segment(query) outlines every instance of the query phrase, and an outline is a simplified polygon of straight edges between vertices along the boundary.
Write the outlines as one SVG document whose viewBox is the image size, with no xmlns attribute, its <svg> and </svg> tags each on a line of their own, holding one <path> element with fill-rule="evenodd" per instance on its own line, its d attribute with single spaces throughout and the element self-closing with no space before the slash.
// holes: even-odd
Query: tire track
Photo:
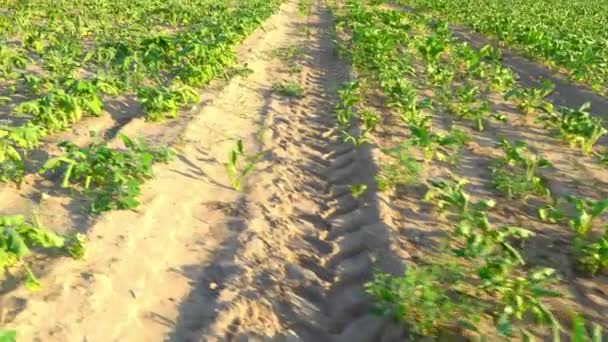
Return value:
<svg viewBox="0 0 608 342">
<path fill-rule="evenodd" d="M 229 340 L 328 341 L 390 341 L 403 339 L 402 330 L 391 325 L 388 319 L 371 315 L 372 302 L 362 287 L 371 277 L 375 267 L 387 270 L 393 269 L 388 228 L 380 219 L 374 184 L 375 169 L 370 148 L 353 149 L 353 145 L 341 142 L 341 132 L 335 129 L 332 110 L 338 86 L 349 78 L 348 66 L 334 55 L 331 35 L 332 17 L 321 1 L 316 1 L 307 20 L 299 23 L 309 28 L 309 35 L 299 43 L 306 48 L 301 60 L 303 69 L 298 76 L 298 83 L 304 87 L 305 97 L 300 100 L 276 98 L 271 102 L 266 121 L 270 136 L 262 142 L 271 166 L 252 177 L 248 191 L 247 226 L 239 236 L 239 247 L 230 264 L 241 266 L 241 271 L 229 279 L 223 279 L 216 295 L 218 306 L 217 314 L 205 321 L 200 328 L 200 340 Z M 351 197 L 348 184 L 367 183 L 369 191 L 357 200 Z M 293 19 L 294 27 L 300 19 Z"/>
</svg>

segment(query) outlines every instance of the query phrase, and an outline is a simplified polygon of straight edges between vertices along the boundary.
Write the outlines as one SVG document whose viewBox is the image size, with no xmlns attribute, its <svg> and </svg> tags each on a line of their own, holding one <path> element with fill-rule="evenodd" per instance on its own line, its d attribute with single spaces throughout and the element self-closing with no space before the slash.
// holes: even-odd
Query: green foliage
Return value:
<svg viewBox="0 0 608 342">
<path fill-rule="evenodd" d="M 361 102 L 360 85 L 358 82 L 350 82 L 342 85 L 338 91 L 339 101 L 335 106 L 334 110 L 338 123 L 342 125 L 346 125 L 350 123 L 352 119 L 355 115 L 353 110 L 355 106 Z"/>
<path fill-rule="evenodd" d="M 336 8 L 338 33 L 346 38 L 340 42 L 343 55 L 350 59 L 355 75 L 364 86 L 358 91 L 356 104 L 358 108 L 366 108 L 368 99 L 376 108 L 386 103 L 392 111 L 383 122 L 391 123 L 391 114 L 399 116 L 411 133 L 401 146 L 383 150 L 388 156 L 381 164 L 376 180 L 379 189 L 383 190 L 419 181 L 421 165 L 412 155 L 412 148 L 420 148 L 426 160 L 438 158 L 437 151 L 452 156 L 451 150 L 442 151 L 442 144 L 460 146 L 466 141 L 464 134 L 440 134 L 432 129 L 431 121 L 442 113 L 435 112 L 436 103 L 459 118 L 473 121 L 475 130 L 484 130 L 487 120 L 505 121 L 505 117 L 493 111 L 489 101 L 484 100 L 488 92 L 513 89 L 514 73 L 500 64 L 501 54 L 499 49 L 489 46 L 476 50 L 458 43 L 450 34 L 444 21 L 423 11 L 399 11 L 382 6 L 375 7 L 362 0 L 348 0 Z M 475 329 L 475 320 L 467 320 L 471 312 L 479 314 L 487 322 L 488 315 L 493 318 L 498 334 L 532 340 L 527 328 L 535 323 L 550 324 L 556 337 L 562 329 L 546 305 L 546 298 L 558 295 L 552 288 L 557 276 L 553 269 L 537 269 L 526 265 L 525 254 L 518 250 L 534 233 L 524 228 L 492 222 L 492 208 L 497 205 L 492 199 L 473 199 L 465 190 L 466 181 L 457 179 L 431 181 L 425 200 L 436 204 L 447 216 L 452 228 L 440 247 L 440 260 L 423 260 L 426 266 L 411 267 L 402 278 L 380 273 L 366 287 L 376 301 L 378 312 L 391 315 L 406 325 L 408 331 L 414 332 L 413 340 L 423 339 L 423 335 L 442 338 L 445 330 Z M 549 162 L 528 150 L 524 144 L 501 141 L 503 154 L 492 167 L 497 186 L 509 196 L 523 198 L 531 195 L 549 197 L 549 192 L 540 174 L 542 168 L 550 167 Z M 554 86 L 545 82 L 539 89 L 516 89 L 505 97 L 513 99 L 523 112 L 538 112 L 540 117 L 551 116 L 555 111 L 545 99 Z M 602 250 L 597 244 L 587 249 L 595 264 Z M 429 0 L 432 6 L 454 5 L 458 0 Z M 348 124 L 357 116 L 352 111 L 345 114 L 342 124 Z M 453 278 L 446 265 L 452 262 L 460 267 Z M 471 8 L 478 5 L 471 3 L 462 6 Z M 588 245 L 599 241 L 590 239 Z M 490 340 L 499 338 L 488 334 Z M 538 33 L 531 29 L 531 37 Z M 418 5 L 423 1 L 411 0 Z"/>
<path fill-rule="evenodd" d="M 24 259 L 30 254 L 32 248 L 63 249 L 69 252 L 76 259 L 81 258 L 84 254 L 84 237 L 78 234 L 71 237 L 65 237 L 44 229 L 40 223 L 36 221 L 32 223 L 27 222 L 23 216 L 19 215 L 12 216 L 0 216 L 0 270 L 6 270 L 15 266 L 20 266 L 26 274 L 25 284 L 28 289 L 35 291 L 40 287 L 40 283 L 33 273 Z M 78 254 L 72 252 L 78 250 Z"/>
<path fill-rule="evenodd" d="M 273 84 L 272 89 L 273 92 L 281 96 L 287 97 L 300 98 L 304 97 L 304 90 L 302 86 L 297 83 L 293 82 L 281 82 Z"/>
<path fill-rule="evenodd" d="M 499 145 L 503 150 L 504 156 L 497 160 L 491 168 L 491 172 L 494 183 L 497 189 L 505 194 L 510 198 L 525 198 L 532 195 L 550 197 L 549 189 L 545 186 L 543 180 L 538 174 L 539 168 L 546 168 L 551 166 L 549 161 L 539 156 L 528 151 L 525 143 L 518 141 L 512 144 L 505 139 L 502 139 Z"/>
<path fill-rule="evenodd" d="M 479 87 L 468 84 L 456 88 L 454 94 L 444 93 L 442 100 L 448 111 L 460 118 L 473 121 L 475 130 L 482 131 L 484 130 L 484 123 L 489 117 L 499 121 L 503 122 L 507 119 L 503 115 L 495 113 L 491 113 L 491 107 L 487 101 L 478 101 L 480 91 Z"/>
<path fill-rule="evenodd" d="M 407 185 L 415 183 L 419 181 L 418 177 L 422 168 L 420 164 L 410 152 L 408 144 L 405 143 L 397 147 L 389 149 L 384 149 L 383 153 L 392 159 L 387 163 L 381 165 L 380 170 L 376 178 L 376 182 L 377 186 L 380 191 L 386 191 L 390 189 L 394 189 L 400 185 Z"/>
<path fill-rule="evenodd" d="M 386 103 L 410 129 L 409 139 L 396 147 L 382 150 L 388 156 L 381 164 L 376 180 L 380 191 L 419 181 L 421 165 L 412 154 L 412 148 L 420 148 L 426 160 L 448 158 L 469 140 L 465 133 L 454 129 L 444 134 L 433 131 L 428 111 L 432 111 L 436 100 L 448 111 L 460 118 L 471 120 L 477 130 L 483 130 L 488 119 L 504 121 L 506 117 L 492 112 L 488 101 L 484 101 L 481 80 L 499 89 L 512 88 L 513 74 L 500 65 L 501 51 L 491 47 L 474 50 L 467 47 L 458 48 L 445 22 L 422 14 L 370 6 L 363 0 L 348 0 L 339 10 L 337 29 L 350 38 L 342 46 L 344 53 L 351 61 L 356 74 L 365 84 L 365 95 Z M 375 299 L 380 313 L 390 314 L 415 332 L 414 340 L 427 336 L 441 337 L 445 331 L 455 328 L 475 330 L 475 317 L 491 315 L 495 321 L 498 334 L 515 336 L 517 328 L 528 326 L 531 316 L 557 327 L 557 323 L 545 306 L 545 297 L 553 296 L 550 283 L 555 280 L 554 271 L 547 269 L 537 270 L 528 268 L 517 246 L 533 235 L 528 229 L 491 223 L 490 210 L 497 204 L 491 199 L 473 199 L 465 190 L 466 180 L 433 180 L 424 199 L 436 204 L 442 212 L 448 211 L 452 228 L 446 239 L 440 260 L 424 260 L 429 265 L 412 268 L 401 278 L 380 273 L 366 288 Z M 509 169 L 524 174 L 524 180 L 542 185 L 537 169 L 550 166 L 546 161 L 517 146 L 510 146 L 509 154 L 501 160 Z M 419 89 L 435 91 L 428 99 Z M 456 272 L 447 264 L 458 264 L 459 268 Z M 413 60 L 422 61 L 424 65 L 414 64 Z M 351 122 L 353 115 L 343 122 Z M 366 106 L 358 99 L 360 107 Z"/>
<path fill-rule="evenodd" d="M 402 121 L 407 125 L 413 124 L 422 121 L 426 118 L 425 109 L 432 110 L 432 104 L 431 100 L 427 98 L 418 100 L 418 93 L 413 84 L 406 80 L 398 79 L 394 81 L 385 80 L 386 91 L 389 98 L 388 106 L 397 110 Z"/>
<path fill-rule="evenodd" d="M 243 140 L 239 139 L 236 144 L 235 148 L 230 152 L 228 161 L 225 165 L 226 170 L 232 186 L 235 190 L 240 191 L 242 186 L 243 179 L 253 171 L 256 163 L 264 156 L 263 152 L 251 155 L 245 155 Z"/>
<path fill-rule="evenodd" d="M 440 179 L 436 180 L 431 180 L 429 188 L 424 197 L 424 200 L 432 203 L 441 211 L 449 209 L 456 209 L 458 214 L 463 216 L 468 214 L 471 203 L 469 196 L 464 189 L 464 186 L 469 182 L 465 179 L 461 179 L 449 180 Z"/>
<path fill-rule="evenodd" d="M 459 151 L 471 138 L 463 131 L 456 128 L 453 128 L 446 133 L 436 133 L 432 132 L 431 127 L 425 124 L 419 126 L 413 125 L 410 126 L 411 137 L 410 141 L 413 146 L 420 147 L 423 151 L 425 160 L 429 160 L 436 159 L 440 161 L 446 161 L 454 164 L 457 160 Z"/>
<path fill-rule="evenodd" d="M 363 144 L 368 143 L 371 141 L 369 137 L 368 136 L 366 131 L 362 131 L 359 135 L 355 136 L 356 135 L 352 135 L 346 131 L 343 131 L 343 141 L 346 142 L 350 142 L 355 146 L 353 147 L 358 148 L 362 146 Z"/>
<path fill-rule="evenodd" d="M 120 209 L 133 209 L 139 205 L 137 198 L 140 193 L 140 188 L 145 180 L 153 178 L 152 163 L 157 162 L 168 162 L 173 153 L 165 147 L 155 148 L 151 147 L 142 141 L 134 141 L 123 135 L 121 137 L 127 150 L 109 148 L 105 142 L 92 143 L 86 147 L 80 147 L 70 142 L 63 142 L 59 144 L 64 154 L 58 157 L 49 159 L 41 168 L 40 173 L 53 172 L 62 172 L 61 186 L 65 188 L 73 188 L 84 192 L 90 200 L 89 210 L 96 214 L 106 211 Z"/>
<path fill-rule="evenodd" d="M 177 110 L 186 106 L 191 103 L 197 102 L 199 97 L 195 90 L 187 86 L 182 86 L 171 88 L 161 87 L 141 87 L 138 91 L 138 97 L 142 104 L 148 120 L 155 121 L 160 121 L 166 118 L 175 118 L 177 115 Z"/>
<path fill-rule="evenodd" d="M 39 126 L 31 124 L 27 124 L 16 128 L 6 127 L 0 127 L 0 181 L 4 182 L 13 181 L 20 185 L 23 178 L 25 167 L 23 155 L 25 155 L 27 150 L 31 149 L 38 146 L 41 140 L 46 134 L 46 130 Z"/>
<path fill-rule="evenodd" d="M 601 217 L 608 211 L 608 199 L 598 200 L 597 201 L 573 196 L 566 196 L 565 201 L 571 206 L 564 209 L 560 208 L 560 201 L 556 201 L 554 205 L 549 205 L 539 209 L 539 216 L 541 220 L 554 223 L 564 221 L 576 235 L 573 241 L 573 247 L 575 256 L 579 269 L 585 273 L 593 275 L 599 272 L 608 272 L 608 243 L 605 226 L 603 235 L 598 238 L 592 232 L 597 227 Z"/>
<path fill-rule="evenodd" d="M 0 40 L 14 44 L 0 46 L 0 80 L 7 82 L 8 97 L 0 96 L 0 102 L 8 102 L 14 114 L 25 116 L 31 121 L 25 125 L 36 126 L 48 133 L 67 129 L 87 115 L 102 115 L 104 96 L 113 96 L 137 94 L 148 119 L 157 120 L 176 116 L 177 109 L 199 100 L 196 91 L 188 86 L 204 86 L 218 75 L 227 74 L 225 69 L 235 64 L 236 56 L 233 47 L 256 28 L 280 6 L 281 0 L 244 0 L 237 3 L 212 0 L 195 0 L 187 2 L 143 2 L 98 0 L 93 6 L 85 1 L 64 3 L 41 2 L 33 6 L 23 3 L 8 3 L 2 8 L 5 12 L 0 21 Z M 21 148 L 4 138 L 4 132 L 0 135 L 0 179 L 20 181 L 23 176 L 23 157 L 29 148 Z"/>
<path fill-rule="evenodd" d="M 595 323 L 592 326 L 592 332 L 590 336 L 585 326 L 585 321 L 582 316 L 576 314 L 573 319 L 573 327 L 572 342 L 602 342 L 602 328 L 599 324 Z"/>
<path fill-rule="evenodd" d="M 489 220 L 488 212 L 496 203 L 492 200 L 480 200 L 473 203 L 463 187 L 468 183 L 463 178 L 455 180 L 438 180 L 431 182 L 431 186 L 425 197 L 426 201 L 434 202 L 440 210 L 450 209 L 457 216 L 449 242 L 455 256 L 475 260 L 473 267 L 483 285 L 482 289 L 498 299 L 502 309 L 494 313 L 499 334 L 510 336 L 514 333 L 513 322 L 522 321 L 529 312 L 541 321 L 555 325 L 559 324 L 542 302 L 543 297 L 558 295 L 545 286 L 554 279 L 554 270 L 550 269 L 535 270 L 529 273 L 524 273 L 517 267 L 525 265 L 524 258 L 514 246 L 512 242 L 526 239 L 534 235 L 531 231 L 518 227 L 509 226 L 495 227 Z"/>
<path fill-rule="evenodd" d="M 362 130 L 365 132 L 374 132 L 377 126 L 381 120 L 381 114 L 376 111 L 371 109 L 363 108 L 357 114 L 361 123 Z"/>
<path fill-rule="evenodd" d="M 411 264 L 403 276 L 397 277 L 383 273 L 376 273 L 373 280 L 365 285 L 366 290 L 376 301 L 376 311 L 380 314 L 389 314 L 397 320 L 407 323 L 412 333 L 419 337 L 424 336 L 439 336 L 448 329 L 460 326 L 464 328 L 473 326 L 473 322 L 480 313 L 479 308 L 468 298 L 450 290 L 449 284 L 457 281 L 461 277 L 458 271 L 444 266 L 437 265 L 417 267 Z"/>
<path fill-rule="evenodd" d="M 504 277 L 499 277 L 482 273 L 482 278 L 484 281 L 484 287 L 500 296 L 504 306 L 502 312 L 498 315 L 497 328 L 502 335 L 509 336 L 513 335 L 514 330 L 512 322 L 515 320 L 520 320 L 524 319 L 526 314 L 531 313 L 535 319 L 544 323 L 548 323 L 559 328 L 559 323 L 551 312 L 541 300 L 546 297 L 555 297 L 561 295 L 558 293 L 549 289 L 548 285 L 555 280 L 555 270 L 547 268 L 543 268 L 529 273 L 525 276 Z"/>
<path fill-rule="evenodd" d="M 447 46 L 448 42 L 448 38 L 443 36 L 437 35 L 433 35 L 422 39 L 418 42 L 417 47 L 419 52 L 422 56 L 426 63 L 431 64 L 438 62 L 441 55 L 445 50 Z"/>
<path fill-rule="evenodd" d="M 520 89 L 516 88 L 509 91 L 504 95 L 505 99 L 514 98 L 517 104 L 517 108 L 524 114 L 529 115 L 538 111 L 541 111 L 549 113 L 553 112 L 553 105 L 545 100 L 545 97 L 549 95 L 554 90 L 555 86 L 551 81 L 544 80 L 540 88 L 528 88 Z"/>
<path fill-rule="evenodd" d="M 12 330 L 0 330 L 0 342 L 14 342 L 18 341 L 16 339 L 17 335 L 16 331 Z"/>
<path fill-rule="evenodd" d="M 595 156 L 599 164 L 603 166 L 604 167 L 608 167 L 608 151 L 604 151 L 603 153 L 598 152 L 594 153 Z"/>
<path fill-rule="evenodd" d="M 362 196 L 367 190 L 368 188 L 367 184 L 361 183 L 359 184 L 357 184 L 349 185 L 349 189 L 351 194 L 354 198 L 358 198 Z"/>
<path fill-rule="evenodd" d="M 600 137 L 607 134 L 608 130 L 603 127 L 603 123 L 602 118 L 594 117 L 589 113 L 590 103 L 585 103 L 578 109 L 562 108 L 559 113 L 553 113 L 539 118 L 548 126 L 558 129 L 560 137 L 570 144 L 571 147 L 580 147 L 583 154 L 587 155 L 591 153 L 594 144 L 598 141 Z"/>
<path fill-rule="evenodd" d="M 544 207 L 539 210 L 539 216 L 541 220 L 554 223 L 561 221 L 566 221 L 572 230 L 579 236 L 586 236 L 591 230 L 594 224 L 604 213 L 608 211 L 608 199 L 598 200 L 586 199 L 570 195 L 564 199 L 572 207 L 568 210 L 562 210 L 559 206 L 559 201 L 555 204 Z"/>
<path fill-rule="evenodd" d="M 592 275 L 599 273 L 608 273 L 608 233 L 594 241 L 589 241 L 589 239 L 578 238 L 574 240 L 574 246 L 575 254 L 578 266 L 584 273 Z"/>
<path fill-rule="evenodd" d="M 312 7 L 312 5 L 311 0 L 299 0 L 298 3 L 298 11 L 300 15 L 305 16 L 310 15 Z"/>
<path fill-rule="evenodd" d="M 452 23 L 464 24 L 478 32 L 495 37 L 504 45 L 518 48 L 524 53 L 532 56 L 561 71 L 565 68 L 568 75 L 573 79 L 585 82 L 598 91 L 604 91 L 608 82 L 608 74 L 605 69 L 608 58 L 608 53 L 605 48 L 605 33 L 602 29 L 608 22 L 606 3 L 593 1 L 566 2 L 521 0 L 489 0 L 482 2 L 466 2 L 459 0 L 402 0 L 401 2 L 419 10 L 424 10 Z"/>
</svg>

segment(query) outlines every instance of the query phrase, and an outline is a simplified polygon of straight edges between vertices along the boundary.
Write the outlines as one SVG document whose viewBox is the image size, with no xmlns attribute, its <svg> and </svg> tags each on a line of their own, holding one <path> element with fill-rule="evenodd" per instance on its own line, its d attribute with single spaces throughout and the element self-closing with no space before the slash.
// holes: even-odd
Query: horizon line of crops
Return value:
<svg viewBox="0 0 608 342">
<path fill-rule="evenodd" d="M 604 29 L 608 24 L 608 7 L 607 3 L 588 0 L 570 1 L 530 0 L 485 0 L 476 2 L 457 0 L 399 0 L 398 3 L 409 5 L 417 9 L 428 10 L 452 22 L 461 23 L 479 32 L 496 38 L 503 44 L 515 47 L 533 57 L 539 58 L 555 69 L 565 68 L 567 74 L 571 79 L 588 84 L 596 92 L 604 94 L 608 91 L 608 72 L 606 68 L 608 61 L 608 35 Z"/>
<path fill-rule="evenodd" d="M 421 150 L 424 160 L 435 159 L 448 163 L 455 163 L 445 156 L 456 154 L 468 138 L 455 128 L 445 133 L 433 132 L 430 117 L 424 112 L 433 109 L 431 98 L 422 98 L 408 78 L 420 81 L 422 73 L 436 89 L 444 91 L 438 102 L 449 111 L 454 95 L 459 96 L 452 87 L 456 67 L 464 68 L 469 76 L 486 81 L 501 92 L 508 92 L 514 84 L 513 76 L 508 70 L 500 66 L 498 53 L 490 47 L 478 52 L 463 45 L 457 54 L 458 65 L 445 65 L 442 56 L 448 46 L 453 47 L 445 24 L 435 26 L 434 34 L 420 37 L 411 36 L 412 32 L 425 31 L 428 23 L 423 20 L 414 20 L 396 11 L 382 10 L 369 4 L 370 10 L 361 0 L 350 0 L 338 15 L 337 27 L 348 30 L 348 44 L 341 47 L 341 52 L 350 58 L 359 79 L 344 86 L 340 92 L 341 101 L 336 110 L 336 118 L 347 133 L 351 122 L 357 121 L 361 127 L 357 136 L 347 139 L 357 146 L 373 141 L 372 133 L 382 120 L 380 115 L 364 103 L 364 94 L 378 85 L 387 99 L 388 105 L 411 131 L 411 137 L 399 146 L 382 151 L 394 161 L 381 164 L 376 186 L 381 190 L 409 184 L 419 178 L 422 166 L 411 150 Z M 521 254 L 510 243 L 532 236 L 532 232 L 523 228 L 494 225 L 488 219 L 488 213 L 496 204 L 491 198 L 473 202 L 463 188 L 467 180 L 431 180 L 426 198 L 439 203 L 440 210 L 451 209 L 457 223 L 449 238 L 453 256 L 413 270 L 401 278 L 381 274 L 368 286 L 368 290 L 379 302 L 381 310 L 391 312 L 398 320 L 405 320 L 416 333 L 423 335 L 444 332 L 447 326 L 459 325 L 463 329 L 474 329 L 480 315 L 488 314 L 495 319 L 496 328 L 502 335 L 513 335 L 515 326 L 522 328 L 522 319 L 532 312 L 540 319 L 553 324 L 554 339 L 561 329 L 549 310 L 542 302 L 542 297 L 557 295 L 545 287 L 554 279 L 555 271 L 547 268 L 528 271 Z M 536 169 L 545 163 L 524 151 L 522 146 L 502 142 L 506 154 L 503 162 L 514 168 L 501 178 L 511 182 L 500 184 L 529 186 L 533 192 L 539 186 Z M 492 119 L 502 121 L 502 117 L 493 117 L 483 102 L 478 104 L 476 91 L 464 88 L 462 106 L 451 110 L 459 118 L 473 121 L 475 130 L 483 130 L 483 120 Z M 498 300 L 494 309 L 480 304 L 471 288 L 480 287 L 483 292 Z M 425 70 L 416 70 L 407 51 L 414 50 L 425 63 Z M 458 258 L 473 260 L 480 266 L 464 272 L 458 265 Z M 586 338 L 585 330 L 575 326 L 574 330 L 579 338 Z M 532 339 L 527 330 L 521 329 L 522 339 Z M 527 169 L 529 176 L 517 179 Z M 353 185 L 351 189 L 355 197 L 358 187 Z M 425 293 L 418 292 L 420 287 L 426 287 Z M 462 319 L 476 317 L 471 322 Z"/>
</svg>

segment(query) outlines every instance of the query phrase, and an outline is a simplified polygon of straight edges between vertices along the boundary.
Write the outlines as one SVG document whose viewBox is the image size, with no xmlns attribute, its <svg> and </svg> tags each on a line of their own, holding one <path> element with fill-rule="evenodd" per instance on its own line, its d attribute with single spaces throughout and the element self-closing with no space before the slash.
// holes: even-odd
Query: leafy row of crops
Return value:
<svg viewBox="0 0 608 342">
<path fill-rule="evenodd" d="M 73 196 L 83 196 L 87 199 L 86 212 L 96 214 L 111 210 L 137 208 L 141 185 L 154 176 L 152 168 L 153 163 L 169 161 L 173 154 L 169 148 L 152 146 L 139 139 L 131 139 L 121 134 L 123 148 L 110 147 L 103 137 L 97 136 L 85 147 L 66 140 L 59 144 L 60 153 L 39 161 L 28 158 L 33 151 L 45 145 L 45 139 L 61 131 L 69 130 L 75 123 L 88 116 L 109 115 L 104 108 L 109 99 L 136 100 L 148 120 L 155 121 L 176 117 L 179 109 L 199 100 L 197 88 L 204 86 L 217 76 L 230 76 L 237 72 L 235 46 L 279 8 L 280 0 L 255 0 L 221 1 L 216 0 L 172 1 L 139 0 L 131 1 L 85 0 L 73 1 L 0 1 L 0 121 L 0 181 L 20 185 L 29 170 L 54 180 L 57 188 L 68 188 Z M 23 277 L 28 288 L 34 290 L 40 285 L 28 264 L 28 254 L 42 248 L 61 250 L 75 258 L 81 258 L 85 252 L 85 235 L 62 235 L 44 228 L 38 217 L 0 216 L 0 271 L 18 278 Z M 14 340 L 13 332 L 0 331 L 0 340 Z"/>
<path fill-rule="evenodd" d="M 460 156 L 472 138 L 468 131 L 484 131 L 489 123 L 500 125 L 509 119 L 499 114 L 488 99 L 499 96 L 520 110 L 522 117 L 535 120 L 586 156 L 595 152 L 599 138 L 607 133 L 601 120 L 590 116 L 587 105 L 577 109 L 555 108 L 543 98 L 554 89 L 548 82 L 540 88 L 525 89 L 517 84 L 515 75 L 501 64 L 501 52 L 491 46 L 475 49 L 453 38 L 446 23 L 429 16 L 375 6 L 378 1 L 348 0 L 336 8 L 338 35 L 343 38 L 339 49 L 352 63 L 357 79 L 343 86 L 335 113 L 345 138 L 356 146 L 379 142 L 375 133 L 383 125 L 394 124 L 385 114 L 386 108 L 409 133 L 405 139 L 381 148 L 382 153 L 376 184 L 379 190 L 410 196 L 415 193 L 402 188 L 423 182 L 427 192 L 417 200 L 433 204 L 439 216 L 447 217 L 450 227 L 439 254 L 417 265 L 411 265 L 403 278 L 381 273 L 366 288 L 377 301 L 379 310 L 405 322 L 413 335 L 442 337 L 450 340 L 461 334 L 508 336 L 531 340 L 534 335 L 552 335 L 555 341 L 565 331 L 546 299 L 562 296 L 556 289 L 560 271 L 526 259 L 525 241 L 536 235 L 532 230 L 496 220 L 495 213 L 501 202 L 515 201 L 538 212 L 541 220 L 553 222 L 570 228 L 572 249 L 577 269 L 588 274 L 608 272 L 607 234 L 602 215 L 608 210 L 608 199 L 579 198 L 575 195 L 553 196 L 541 171 L 553 167 L 551 162 L 529 148 L 525 142 L 493 137 L 498 155 L 491 160 L 486 173 L 500 201 L 494 198 L 473 196 L 466 188 L 471 181 L 457 176 Z M 575 315 L 573 333 L 578 340 L 601 341 L 601 331 L 596 327 L 588 337 L 583 318 Z M 425 170 L 433 165 L 449 171 L 443 177 L 424 179 Z M 433 118 L 448 115 L 455 124 L 444 130 Z M 355 197 L 366 189 L 353 184 L 350 189 Z M 354 125 L 361 127 L 355 134 L 350 128 Z M 546 326 L 549 331 L 539 332 Z"/>
<path fill-rule="evenodd" d="M 3 28 L 1 37 L 0 68 L 2 111 L 7 123 L 0 130 L 0 180 L 20 182 L 23 178 L 25 153 L 39 145 L 41 139 L 55 132 L 68 129 L 85 116 L 103 115 L 105 99 L 120 96 L 136 97 L 148 119 L 156 121 L 177 116 L 177 110 L 199 100 L 195 88 L 206 84 L 235 62 L 234 45 L 254 29 L 277 8 L 279 1 L 252 0 L 233 2 L 201 0 L 185 2 L 124 1 L 24 2 L 6 1 L 0 24 Z"/>
<path fill-rule="evenodd" d="M 608 84 L 608 72 L 606 68 L 608 61 L 608 34 L 605 29 L 608 24 L 608 6 L 607 2 L 588 0 L 569 1 L 497 0 L 472 1 L 454 0 L 408 0 L 399 2 L 419 9 L 429 9 L 451 21 L 464 24 L 481 33 L 493 36 L 503 42 L 521 49 L 530 55 L 540 58 L 553 67 L 565 68 L 569 76 L 576 80 L 586 82 L 596 90 L 605 92 Z"/>
</svg>

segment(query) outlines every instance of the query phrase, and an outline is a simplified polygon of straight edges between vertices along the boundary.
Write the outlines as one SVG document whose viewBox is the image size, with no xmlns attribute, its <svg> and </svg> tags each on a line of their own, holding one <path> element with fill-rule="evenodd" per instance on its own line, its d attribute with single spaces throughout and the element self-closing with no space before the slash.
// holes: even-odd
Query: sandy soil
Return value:
<svg viewBox="0 0 608 342">
<path fill-rule="evenodd" d="M 179 157 L 172 164 L 156 167 L 157 178 L 145 185 L 143 204 L 137 211 L 112 212 L 94 221 L 77 213 L 77 203 L 48 186 L 49 196 L 41 196 L 39 190 L 46 180 L 30 178 L 22 190 L 4 188 L 1 197 L 9 205 L 3 213 L 37 210 L 49 227 L 61 231 L 85 230 L 90 239 L 87 259 L 79 262 L 66 259 L 36 263 L 44 287 L 33 295 L 20 286 L 7 286 L 1 299 L 0 323 L 19 331 L 19 341 L 161 341 L 230 340 L 241 338 L 320 341 L 325 340 L 375 340 L 386 332 L 387 320 L 368 315 L 370 304 L 360 285 L 369 277 L 375 259 L 388 251 L 388 236 L 373 198 L 352 201 L 345 186 L 354 180 L 371 182 L 374 172 L 368 151 L 356 152 L 349 146 L 336 141 L 331 112 L 333 97 L 339 84 L 348 78 L 348 67 L 334 55 L 331 34 L 331 17 L 319 0 L 308 18 L 298 14 L 296 1 L 290 1 L 243 45 L 238 55 L 254 72 L 249 76 L 236 79 L 204 94 L 206 100 L 183 119 L 157 129 L 138 119 L 89 120 L 70 133 L 53 140 L 82 137 L 82 143 L 87 141 L 84 128 L 96 127 L 96 121 L 110 139 L 120 132 L 176 143 Z M 241 194 L 229 188 L 222 164 L 237 137 L 244 137 L 246 148 L 265 151 L 265 157 Z M 291 80 L 303 86 L 304 99 L 284 99 L 272 93 L 272 87 L 278 80 Z M 296 45 L 303 49 L 295 58 L 302 68 L 285 68 L 285 61 L 272 57 L 275 50 Z"/>
<path fill-rule="evenodd" d="M 83 231 L 89 236 L 89 253 L 83 262 L 65 258 L 34 261 L 37 274 L 41 274 L 42 290 L 33 294 L 9 279 L 0 292 L 0 326 L 17 329 L 20 341 L 397 341 L 405 339 L 404 331 L 385 318 L 370 315 L 371 304 L 362 287 L 376 268 L 399 275 L 408 262 L 419 262 L 434 252 L 449 223 L 434 212 L 430 204 L 420 201 L 425 189 L 422 185 L 387 194 L 378 194 L 373 181 L 381 158 L 378 148 L 400 142 L 407 133 L 388 117 L 373 144 L 357 149 L 341 142 L 341 133 L 335 130 L 332 110 L 338 86 L 352 77 L 347 64 L 334 53 L 331 15 L 322 0 L 313 0 L 312 12 L 307 17 L 298 12 L 298 0 L 290 0 L 239 48 L 239 57 L 254 73 L 215 83 L 202 94 L 203 102 L 166 125 L 152 124 L 137 118 L 127 100 L 116 102 L 112 110 L 126 115 L 86 120 L 69 133 L 52 138 L 55 142 L 69 137 L 83 143 L 89 142 L 88 131 L 93 126 L 115 145 L 117 132 L 175 145 L 179 155 L 174 162 L 155 167 L 157 178 L 145 184 L 141 208 L 136 211 L 111 212 L 95 219 L 79 214 L 79 202 L 40 176 L 29 176 L 23 189 L 0 188 L 1 213 L 38 212 L 49 227 L 60 232 Z M 498 154 L 489 137 L 501 135 L 528 140 L 530 147 L 555 163 L 555 169 L 545 175 L 554 193 L 572 192 L 591 197 L 606 196 L 608 173 L 529 122 L 522 122 L 513 107 L 492 97 L 493 108 L 508 116 L 509 124 L 490 124 L 482 134 L 468 129 L 469 123 L 453 122 L 438 113 L 434 120 L 443 128 L 455 123 L 475 137 L 464 153 L 456 173 L 474 180 L 470 190 L 477 197 L 491 194 L 487 169 L 488 158 Z M 569 296 L 553 305 L 579 309 L 607 326 L 608 297 L 606 278 L 583 279 L 571 272 L 568 256 L 561 253 L 570 240 L 563 228 L 539 223 L 529 207 L 505 200 L 500 202 L 496 220 L 534 228 L 540 235 L 530 244 L 547 253 L 530 257 L 566 272 L 561 287 Z M 237 138 L 243 138 L 247 151 L 265 153 L 240 193 L 231 189 L 223 165 Z M 271 90 L 279 81 L 298 83 L 303 89 L 303 98 L 285 98 Z M 366 183 L 369 190 L 357 200 L 350 195 L 348 184 Z M 445 165 L 432 164 L 428 176 L 444 175 Z M 276 52 L 290 49 L 297 52 L 284 59 Z M 41 153 L 54 153 L 50 143 Z"/>
</svg>

